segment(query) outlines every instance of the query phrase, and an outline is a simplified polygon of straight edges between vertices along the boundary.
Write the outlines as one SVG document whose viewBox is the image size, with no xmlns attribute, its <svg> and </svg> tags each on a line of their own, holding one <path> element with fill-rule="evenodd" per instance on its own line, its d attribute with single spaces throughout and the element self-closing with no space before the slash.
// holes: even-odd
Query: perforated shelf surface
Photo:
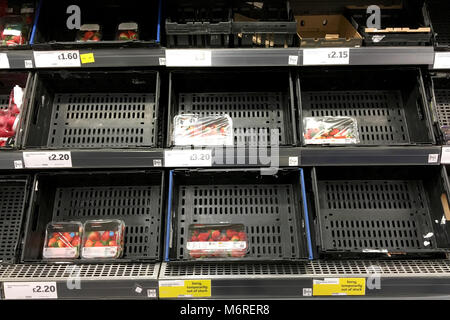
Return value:
<svg viewBox="0 0 450 320">
<path fill-rule="evenodd" d="M 220 185 L 214 186 L 192 185 L 183 185 L 179 187 L 179 192 L 177 218 L 177 254 L 179 259 L 189 259 L 188 251 L 184 250 L 187 239 L 187 232 L 190 224 L 203 224 L 224 222 L 231 223 L 244 224 L 248 238 L 249 251 L 244 259 L 302 259 L 299 242 L 302 238 L 298 226 L 298 210 L 293 186 L 288 184 L 278 185 Z"/>
<path fill-rule="evenodd" d="M 449 126 L 450 124 L 450 89 L 435 89 L 434 91 L 435 95 L 436 105 L 437 103 L 436 110 L 438 117 L 439 125 L 442 126 Z"/>
<path fill-rule="evenodd" d="M 357 180 L 341 181 L 318 181 L 318 189 L 319 207 L 318 214 L 321 226 L 322 250 L 327 251 L 370 252 L 370 250 L 383 250 L 389 252 L 409 252 L 432 251 L 436 246 L 434 238 L 429 236 L 433 229 L 431 223 L 427 200 L 424 198 L 425 192 L 421 181 L 383 180 L 363 181 Z"/>
<path fill-rule="evenodd" d="M 101 148 L 140 147 L 145 146 L 152 147 L 156 145 L 156 119 L 155 96 L 151 94 L 100 94 L 57 94 L 54 99 L 48 141 L 48 147 L 63 148 Z"/>
<path fill-rule="evenodd" d="M 246 93 L 180 93 L 179 97 L 178 114 L 186 114 L 193 113 L 202 116 L 217 114 L 227 114 L 232 118 L 234 133 L 234 143 L 238 146 L 255 146 L 263 144 L 270 144 L 271 130 L 277 130 L 279 137 L 279 142 L 281 145 L 288 144 L 292 138 L 292 133 L 287 131 L 292 127 L 287 114 L 289 103 L 286 95 L 280 92 L 261 92 L 253 93 L 250 92 Z"/>
<path fill-rule="evenodd" d="M 26 195 L 26 181 L 21 182 L 19 181 L 2 180 L 0 183 L 0 262 L 6 262 L 10 263 L 14 261 L 16 253 L 16 248 L 18 244 L 25 207 Z"/>
<path fill-rule="evenodd" d="M 356 118 L 358 126 L 361 144 L 366 145 L 378 145 L 409 144 L 410 140 L 407 128 L 406 123 L 402 99 L 400 91 L 315 91 L 313 92 L 302 92 L 302 99 L 303 117 L 344 116 L 348 116 Z"/>
<path fill-rule="evenodd" d="M 75 221 L 82 221 L 96 219 L 120 219 L 124 221 L 126 226 L 125 234 L 124 259 L 155 259 L 159 257 L 160 221 L 160 216 L 161 201 L 160 194 L 161 190 L 159 186 L 116 186 L 112 187 L 83 187 L 57 188 L 55 197 L 53 213 L 53 220 L 58 221 L 64 220 Z"/>
</svg>

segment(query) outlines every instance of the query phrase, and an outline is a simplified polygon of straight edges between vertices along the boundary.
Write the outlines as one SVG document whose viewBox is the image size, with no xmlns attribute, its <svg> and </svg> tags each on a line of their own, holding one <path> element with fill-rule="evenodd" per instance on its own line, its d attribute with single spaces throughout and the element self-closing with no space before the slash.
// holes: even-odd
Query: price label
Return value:
<svg viewBox="0 0 450 320">
<path fill-rule="evenodd" d="M 167 150 L 164 154 L 165 167 L 208 167 L 212 166 L 212 150 Z"/>
<path fill-rule="evenodd" d="M 177 66 L 181 67 L 184 66 L 212 66 L 212 54 L 210 50 L 198 50 L 184 49 L 180 50 L 176 49 L 167 49 L 166 52 L 166 57 L 165 62 L 166 66 L 172 67 Z"/>
<path fill-rule="evenodd" d="M 173 281 L 168 280 L 164 281 L 159 281 L 159 298 L 173 298 L 196 297 L 211 297 L 211 280 L 177 280 Z"/>
<path fill-rule="evenodd" d="M 434 64 L 433 69 L 450 69 L 450 52 L 436 52 L 435 55 Z"/>
<path fill-rule="evenodd" d="M 52 152 L 23 152 L 23 157 L 25 168 L 68 168 L 72 167 L 72 160 L 70 151 L 56 151 Z"/>
<path fill-rule="evenodd" d="M 317 49 L 303 49 L 303 65 L 344 65 L 349 64 L 350 52 L 350 48 L 321 48 Z"/>
<path fill-rule="evenodd" d="M 0 69 L 9 69 L 10 67 L 9 60 L 7 54 L 8 53 L 0 53 Z"/>
<path fill-rule="evenodd" d="M 5 300 L 13 300 L 36 299 L 58 299 L 57 291 L 57 287 L 56 282 L 3 282 Z"/>
<path fill-rule="evenodd" d="M 80 67 L 81 65 L 80 59 L 80 55 L 78 50 L 66 50 L 62 51 L 34 51 L 34 56 L 35 64 L 37 68 L 42 68 L 65 67 Z"/>
<path fill-rule="evenodd" d="M 313 279 L 313 296 L 365 296 L 366 278 L 327 278 L 322 280 Z"/>
<path fill-rule="evenodd" d="M 450 147 L 442 147 L 441 162 L 441 164 L 450 164 Z"/>
</svg>

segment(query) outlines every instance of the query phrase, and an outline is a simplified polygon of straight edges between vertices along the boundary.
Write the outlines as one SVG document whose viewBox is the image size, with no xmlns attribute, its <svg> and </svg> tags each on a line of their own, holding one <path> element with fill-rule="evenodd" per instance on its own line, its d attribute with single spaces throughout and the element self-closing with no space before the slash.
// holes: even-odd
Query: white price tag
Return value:
<svg viewBox="0 0 450 320">
<path fill-rule="evenodd" d="M 303 49 L 303 65 L 344 65 L 349 64 L 350 52 L 350 48 L 320 48 L 316 49 Z"/>
<path fill-rule="evenodd" d="M 450 52 L 436 52 L 435 55 L 434 64 L 433 69 L 450 69 Z"/>
<path fill-rule="evenodd" d="M 289 166 L 298 166 L 298 157 L 289 157 Z"/>
<path fill-rule="evenodd" d="M 25 168 L 68 168 L 72 167 L 72 160 L 70 151 L 52 151 L 54 152 L 47 151 L 42 152 L 23 152 L 23 157 Z"/>
<path fill-rule="evenodd" d="M 77 50 L 64 50 L 62 51 L 34 51 L 34 56 L 35 64 L 37 68 L 42 68 L 65 67 L 80 67 L 81 65 L 79 51 Z"/>
<path fill-rule="evenodd" d="M 442 147 L 441 164 L 450 164 L 450 147 Z"/>
<path fill-rule="evenodd" d="M 291 65 L 298 65 L 298 56 L 296 56 L 290 55 L 288 59 L 288 64 Z"/>
<path fill-rule="evenodd" d="M 164 152 L 164 157 L 165 167 L 208 167 L 212 166 L 212 150 L 168 150 Z"/>
<path fill-rule="evenodd" d="M 212 54 L 210 50 L 177 49 L 166 49 L 166 56 L 165 65 L 171 67 L 178 66 L 182 67 L 183 66 L 212 66 Z"/>
<path fill-rule="evenodd" d="M 8 53 L 0 53 L 0 69 L 9 69 L 10 67 L 9 60 L 7 54 Z"/>
<path fill-rule="evenodd" d="M 3 282 L 5 300 L 11 299 L 12 300 L 37 299 L 58 299 L 57 291 L 57 287 L 56 282 Z"/>
</svg>

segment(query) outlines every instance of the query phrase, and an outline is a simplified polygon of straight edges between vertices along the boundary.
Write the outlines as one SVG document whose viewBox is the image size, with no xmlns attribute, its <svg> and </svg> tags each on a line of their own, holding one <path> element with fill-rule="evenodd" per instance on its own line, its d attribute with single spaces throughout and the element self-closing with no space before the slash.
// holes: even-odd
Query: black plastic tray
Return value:
<svg viewBox="0 0 450 320">
<path fill-rule="evenodd" d="M 434 46 L 438 48 L 448 49 L 450 46 L 450 21 L 449 17 L 450 11 L 450 2 L 446 0 L 427 0 L 427 5 L 434 35 Z"/>
<path fill-rule="evenodd" d="M 26 176 L 0 176 L 0 263 L 17 263 L 22 229 L 29 193 L 29 187 L 30 179 Z"/>
<path fill-rule="evenodd" d="M 38 73 L 34 81 L 31 102 L 32 110 L 29 117 L 25 143 L 26 148 L 121 148 L 154 147 L 158 146 L 161 132 L 158 109 L 159 101 L 159 73 L 150 71 L 135 72 L 131 71 L 65 72 L 49 72 L 43 71 Z"/>
<path fill-rule="evenodd" d="M 170 0 L 167 5 L 167 17 L 165 23 L 165 27 L 168 47 L 229 47 L 231 38 L 231 9 L 226 1 L 217 2 L 203 1 Z"/>
<path fill-rule="evenodd" d="M 124 221 L 126 226 L 125 235 L 124 254 L 122 258 L 114 261 L 151 261 L 160 259 L 161 253 L 163 196 L 163 171 L 121 171 L 117 172 L 88 172 L 66 173 L 44 173 L 36 175 L 24 242 L 22 260 L 28 262 L 42 262 L 42 251 L 45 239 L 45 229 L 47 224 L 52 221 L 80 221 L 106 219 L 119 219 Z M 78 259 L 70 261 L 77 263 L 93 262 L 91 259 Z"/>
<path fill-rule="evenodd" d="M 182 261 L 191 260 L 185 247 L 189 225 L 194 224 L 216 224 L 221 223 L 244 224 L 248 239 L 249 251 L 245 257 L 232 260 L 299 260 L 308 259 L 311 255 L 308 245 L 309 241 L 309 232 L 308 215 L 302 192 L 302 183 L 303 179 L 301 169 L 287 169 L 279 170 L 275 176 L 262 175 L 258 169 L 240 170 L 176 170 L 171 172 L 170 183 L 168 215 L 168 231 L 166 235 L 166 260 L 175 261 Z M 204 259 L 210 261 L 223 259 Z"/>
<path fill-rule="evenodd" d="M 159 45 L 159 27 L 160 1 L 147 1 L 129 0 L 124 2 L 113 0 L 98 0 L 94 1 L 84 0 L 76 0 L 72 1 L 64 0 L 55 1 L 47 0 L 42 0 L 38 22 L 37 21 L 34 40 L 32 47 L 38 49 L 57 49 L 90 48 L 115 47 L 146 47 L 154 45 Z M 77 29 L 69 29 L 67 25 L 68 21 L 73 22 L 73 19 L 69 19 L 73 13 L 67 13 L 67 8 L 73 5 L 79 6 L 81 14 L 81 25 L 86 24 L 100 24 L 103 36 L 101 41 L 97 42 L 76 42 Z M 115 39 L 118 25 L 124 22 L 137 22 L 139 30 L 139 40 L 131 41 L 116 41 Z"/>
<path fill-rule="evenodd" d="M 435 110 L 438 123 L 439 127 L 446 126 L 450 126 L 450 74 L 445 74 L 447 75 L 443 75 L 432 77 L 432 82 Z"/>
<path fill-rule="evenodd" d="M 233 5 L 233 21 L 232 25 L 233 41 L 234 47 L 288 47 L 294 45 L 294 40 L 297 34 L 297 24 L 293 17 L 290 7 L 289 1 L 277 1 L 269 0 L 258 2 L 258 4 L 262 3 L 262 7 L 254 6 L 253 3 L 237 0 Z M 236 21 L 236 15 L 240 15 L 257 21 Z"/>
<path fill-rule="evenodd" d="M 324 254 L 339 253 L 380 254 L 415 254 L 443 252 L 449 249 L 448 235 L 450 230 L 448 224 L 441 224 L 444 214 L 441 198 L 441 194 L 448 194 L 444 176 L 440 167 L 376 167 L 340 168 L 326 167 L 313 169 L 312 177 L 317 217 L 319 251 Z"/>
<path fill-rule="evenodd" d="M 363 69 L 357 68 L 352 70 L 324 69 L 319 69 L 314 72 L 310 70 L 300 73 L 300 79 L 298 83 L 298 90 L 300 97 L 300 119 L 307 117 L 338 116 L 349 116 L 357 119 L 360 138 L 360 145 L 376 146 L 381 145 L 409 145 L 435 143 L 430 112 L 427 105 L 422 76 L 420 70 L 415 68 L 395 69 Z M 302 126 L 302 121 L 300 121 L 300 129 Z"/>
<path fill-rule="evenodd" d="M 280 145 L 291 145 L 296 143 L 295 136 L 296 130 L 292 120 L 294 114 L 293 107 L 293 86 L 290 74 L 286 72 L 272 71 L 216 71 L 200 71 L 172 72 L 170 76 L 170 85 L 168 131 L 168 144 L 172 147 L 173 116 L 180 114 L 196 114 L 200 115 L 227 114 L 232 118 L 233 124 L 235 146 L 256 146 L 266 143 L 270 146 L 271 136 L 271 130 L 278 130 Z"/>
</svg>

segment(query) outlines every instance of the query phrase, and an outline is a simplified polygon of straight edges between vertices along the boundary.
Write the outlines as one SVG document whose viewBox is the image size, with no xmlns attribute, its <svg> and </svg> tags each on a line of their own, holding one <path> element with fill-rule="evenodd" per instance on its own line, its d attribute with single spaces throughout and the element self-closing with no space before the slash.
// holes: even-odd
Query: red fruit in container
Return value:
<svg viewBox="0 0 450 320">
<path fill-rule="evenodd" d="M 6 146 L 6 140 L 1 140 L 0 138 L 0 147 L 2 147 Z"/>
<path fill-rule="evenodd" d="M 209 233 L 200 233 L 198 236 L 198 241 L 207 241 L 209 237 Z"/>
<path fill-rule="evenodd" d="M 245 241 L 247 240 L 247 236 L 245 232 L 240 232 L 238 233 L 238 237 L 239 237 L 241 241 Z"/>
<path fill-rule="evenodd" d="M 240 241 L 240 240 L 239 236 L 235 235 L 231 238 L 231 241 Z"/>
<path fill-rule="evenodd" d="M 7 117 L 6 118 L 6 126 L 8 130 L 15 131 L 13 130 L 16 120 L 16 116 L 12 114 L 11 114 Z"/>
<path fill-rule="evenodd" d="M 113 232 L 111 236 L 109 231 L 105 231 L 101 236 L 101 240 L 104 241 L 108 241 L 112 235 L 113 237 L 114 235 L 114 234 Z"/>
<path fill-rule="evenodd" d="M 16 104 L 11 104 L 9 108 L 9 111 L 13 114 L 15 115 L 20 113 L 20 110 Z"/>
<path fill-rule="evenodd" d="M 214 241 L 218 241 L 219 240 L 221 233 L 219 232 L 221 231 L 215 230 L 211 233 L 211 237 Z"/>
<path fill-rule="evenodd" d="M 221 242 L 229 241 L 229 239 L 224 235 L 220 237 L 218 241 L 223 241 Z"/>
<path fill-rule="evenodd" d="M 100 241 L 96 241 L 94 245 L 94 247 L 103 247 L 104 246 L 102 242 Z"/>
<path fill-rule="evenodd" d="M 195 236 L 192 236 L 190 241 L 193 242 L 197 242 L 198 241 L 198 237 L 194 235 Z"/>
<path fill-rule="evenodd" d="M 66 245 L 62 240 L 57 240 L 57 243 L 59 248 L 63 248 L 67 246 Z"/>
<path fill-rule="evenodd" d="M 0 137 L 7 138 L 13 137 L 15 134 L 15 132 L 11 130 L 7 130 L 7 128 L 5 127 L 1 128 L 0 129 Z"/>
<path fill-rule="evenodd" d="M 94 241 L 90 240 L 87 240 L 84 245 L 86 247 L 93 247 L 94 245 Z"/>
<path fill-rule="evenodd" d="M 79 236 L 75 236 L 74 238 L 73 236 L 72 243 L 71 241 L 72 246 L 76 247 L 79 246 L 81 241 Z"/>
<path fill-rule="evenodd" d="M 109 241 L 108 247 L 109 246 L 117 246 L 117 242 L 113 240 Z"/>
<path fill-rule="evenodd" d="M 231 239 L 233 237 L 234 233 L 234 231 L 230 229 L 226 230 L 226 236 Z"/>
<path fill-rule="evenodd" d="M 63 235 L 64 239 L 70 242 L 72 241 L 73 236 L 68 232 L 64 232 Z"/>
<path fill-rule="evenodd" d="M 96 232 L 91 232 L 88 237 L 88 240 L 94 241 L 98 241 L 100 240 L 100 236 L 98 232 L 94 231 Z"/>
<path fill-rule="evenodd" d="M 48 242 L 48 247 L 52 247 L 56 245 L 54 244 L 57 243 L 57 239 L 55 237 L 51 238 Z"/>
</svg>

